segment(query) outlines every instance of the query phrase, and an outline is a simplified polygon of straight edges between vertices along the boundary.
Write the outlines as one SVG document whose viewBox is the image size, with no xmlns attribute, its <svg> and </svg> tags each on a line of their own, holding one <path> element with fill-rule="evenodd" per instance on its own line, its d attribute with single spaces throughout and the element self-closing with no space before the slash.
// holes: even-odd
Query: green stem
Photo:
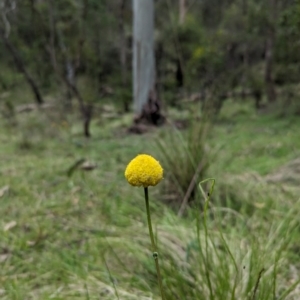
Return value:
<svg viewBox="0 0 300 300">
<path fill-rule="evenodd" d="M 208 247 L 208 236 L 207 217 L 207 212 L 210 199 L 210 197 L 212 194 L 214 190 L 215 180 L 214 178 L 209 178 L 205 180 L 204 180 L 199 183 L 199 187 L 205 199 L 204 210 L 204 216 L 203 221 L 205 233 L 205 261 L 204 259 L 205 265 L 205 269 L 207 281 L 210 293 L 210 300 L 214 299 L 213 295 L 213 291 L 211 282 L 209 264 L 210 266 L 210 260 L 211 258 L 210 253 Z M 208 181 L 212 181 L 212 184 L 208 195 L 207 198 L 201 184 Z M 199 232 L 198 234 L 198 240 L 200 237 Z"/>
<path fill-rule="evenodd" d="M 162 299 L 164 300 L 165 298 L 163 290 L 161 273 L 160 272 L 159 260 L 158 255 L 157 246 L 155 242 L 152 226 L 151 219 L 149 203 L 148 188 L 149 187 L 145 187 L 144 189 L 145 197 L 146 209 L 147 213 L 147 217 L 149 232 L 150 237 L 152 246 L 153 256 L 155 263 L 157 275 L 158 282 L 161 294 Z"/>
</svg>

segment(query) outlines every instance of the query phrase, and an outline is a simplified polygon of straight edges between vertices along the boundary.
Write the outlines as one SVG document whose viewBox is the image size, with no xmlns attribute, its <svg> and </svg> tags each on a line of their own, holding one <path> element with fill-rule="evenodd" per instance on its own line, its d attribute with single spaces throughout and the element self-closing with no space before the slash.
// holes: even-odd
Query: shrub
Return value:
<svg viewBox="0 0 300 300">
<path fill-rule="evenodd" d="M 165 188 L 164 194 L 168 196 L 169 204 L 176 208 L 180 208 L 180 214 L 182 214 L 187 203 L 195 199 L 197 192 L 196 183 L 204 178 L 210 163 L 209 153 L 205 143 L 210 127 L 209 123 L 205 121 L 201 121 L 194 119 L 185 132 L 181 132 L 173 126 L 172 129 L 166 132 L 156 141 L 160 151 L 162 162 L 168 172 L 166 173 Z"/>
</svg>

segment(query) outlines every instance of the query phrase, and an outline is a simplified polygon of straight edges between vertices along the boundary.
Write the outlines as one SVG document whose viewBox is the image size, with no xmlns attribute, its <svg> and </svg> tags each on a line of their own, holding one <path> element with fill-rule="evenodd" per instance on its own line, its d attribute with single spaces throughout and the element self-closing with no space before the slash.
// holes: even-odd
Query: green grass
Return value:
<svg viewBox="0 0 300 300">
<path fill-rule="evenodd" d="M 0 128 L 0 265 L 0 299 L 119 299 L 159 299 L 155 270 L 151 255 L 142 189 L 130 187 L 123 176 L 126 165 L 136 154 L 145 152 L 156 156 L 158 150 L 152 140 L 158 136 L 159 131 L 140 136 L 126 134 L 125 128 L 130 122 L 131 116 L 127 115 L 113 121 L 95 120 L 92 125 L 92 139 L 88 140 L 81 137 L 81 125 L 71 117 L 65 127 L 53 112 L 50 117 L 43 113 L 18 114 L 15 127 L 8 127 L 3 119 Z M 300 299 L 299 291 L 286 297 L 287 289 L 299 280 L 299 232 L 298 227 L 300 212 L 297 186 L 292 188 L 281 183 L 269 183 L 266 176 L 300 155 L 299 119 L 280 119 L 275 116 L 257 115 L 246 105 L 227 103 L 225 107 L 207 142 L 212 151 L 218 150 L 218 155 L 211 164 L 209 175 L 216 179 L 216 185 L 207 214 L 207 225 L 203 224 L 203 209 L 199 212 L 197 204 L 189 210 L 188 217 L 180 220 L 174 212 L 160 202 L 160 187 L 150 188 L 150 200 L 151 212 L 161 254 L 162 274 L 168 299 L 252 299 L 260 271 L 264 269 L 254 299 Z M 66 171 L 81 157 L 96 164 L 97 168 L 91 171 L 76 170 L 69 178 Z M 159 130 L 170 130 L 166 127 Z"/>
<path fill-rule="evenodd" d="M 300 156 L 300 140 L 296 137 L 299 126 L 299 118 L 294 117 L 288 118 L 279 118 L 275 115 L 268 115 L 262 116 L 249 112 L 248 114 L 235 117 L 230 115 L 225 119 L 223 124 L 221 123 L 217 126 L 215 136 L 215 144 L 221 149 L 222 161 L 226 164 L 228 171 L 236 173 L 248 171 L 255 171 L 264 175 L 290 160 Z M 232 103 L 225 103 L 230 107 Z M 223 109 L 226 111 L 226 107 Z"/>
</svg>

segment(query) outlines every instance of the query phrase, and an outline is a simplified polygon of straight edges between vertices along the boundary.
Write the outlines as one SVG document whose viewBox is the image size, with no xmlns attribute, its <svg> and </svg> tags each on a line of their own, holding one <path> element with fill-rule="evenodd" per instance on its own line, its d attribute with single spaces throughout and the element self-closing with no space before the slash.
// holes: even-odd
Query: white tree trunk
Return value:
<svg viewBox="0 0 300 300">
<path fill-rule="evenodd" d="M 185 20 L 186 10 L 186 0 L 179 0 L 179 24 L 183 24 Z"/>
<path fill-rule="evenodd" d="M 133 0 L 133 11 L 134 15 L 133 20 L 133 76 L 134 104 L 134 110 L 136 114 L 140 114 L 142 112 L 143 106 L 147 103 L 150 91 L 154 88 L 155 80 L 155 68 L 154 45 L 154 5 L 153 0 Z"/>
</svg>

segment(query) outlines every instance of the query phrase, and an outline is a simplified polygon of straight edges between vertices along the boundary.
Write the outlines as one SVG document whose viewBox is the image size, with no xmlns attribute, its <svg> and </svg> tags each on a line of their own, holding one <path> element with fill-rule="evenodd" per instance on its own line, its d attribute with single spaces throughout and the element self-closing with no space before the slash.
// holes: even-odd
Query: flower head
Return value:
<svg viewBox="0 0 300 300">
<path fill-rule="evenodd" d="M 127 180 L 131 185 L 136 186 L 141 186 L 145 187 L 157 185 L 163 177 L 163 169 L 158 161 L 153 158 L 152 156 L 144 154 L 140 154 L 130 161 L 126 168 L 125 172 L 125 176 Z"/>
</svg>

